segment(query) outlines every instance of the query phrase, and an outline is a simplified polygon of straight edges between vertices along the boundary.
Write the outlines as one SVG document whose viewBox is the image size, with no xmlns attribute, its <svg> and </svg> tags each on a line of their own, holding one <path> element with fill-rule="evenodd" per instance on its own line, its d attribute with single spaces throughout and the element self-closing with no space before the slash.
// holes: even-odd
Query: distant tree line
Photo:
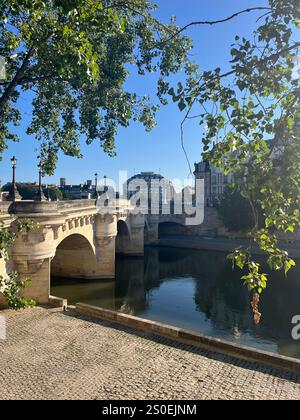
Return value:
<svg viewBox="0 0 300 420">
<path fill-rule="evenodd" d="M 250 204 L 248 200 L 242 196 L 240 191 L 236 188 L 231 187 L 233 186 L 228 186 L 225 190 L 223 195 L 219 201 L 215 203 L 220 218 L 224 225 L 229 231 L 236 232 L 248 232 L 252 229 L 256 222 L 253 216 L 253 212 Z M 259 212 L 259 225 L 263 225 L 263 217 L 261 209 Z"/>
<path fill-rule="evenodd" d="M 34 200 L 35 196 L 37 195 L 38 189 L 38 185 L 30 183 L 17 183 L 17 187 L 19 192 L 24 200 Z M 44 188 L 44 193 L 46 197 L 52 201 L 62 200 L 64 198 L 63 197 L 62 193 L 58 187 L 50 186 L 46 188 Z M 11 185 L 12 184 L 8 183 L 2 187 L 2 191 L 9 191 Z"/>
</svg>

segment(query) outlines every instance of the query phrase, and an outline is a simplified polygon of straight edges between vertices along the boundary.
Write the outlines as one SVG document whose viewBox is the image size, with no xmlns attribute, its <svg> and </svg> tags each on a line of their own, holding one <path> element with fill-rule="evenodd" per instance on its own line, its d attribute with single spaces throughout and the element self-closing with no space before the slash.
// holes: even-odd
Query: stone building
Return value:
<svg viewBox="0 0 300 420">
<path fill-rule="evenodd" d="M 150 212 L 151 208 L 158 208 L 160 213 L 162 211 L 163 205 L 167 206 L 170 202 L 171 206 L 174 199 L 174 195 L 175 193 L 171 181 L 168 180 L 161 175 L 153 172 L 142 172 L 128 179 L 125 186 L 124 190 L 124 195 L 129 201 L 137 193 L 139 193 L 145 203 L 148 203 L 148 211 Z"/>
<path fill-rule="evenodd" d="M 96 186 L 94 185 L 93 184 L 91 180 L 87 180 L 84 184 L 72 185 L 67 184 L 66 179 L 67 178 L 61 178 L 60 180 L 60 184 L 59 188 L 63 195 L 63 199 L 66 200 L 91 199 L 95 197 L 96 195 Z"/>
<path fill-rule="evenodd" d="M 219 201 L 223 194 L 226 188 L 232 181 L 232 174 L 225 175 L 221 170 L 205 160 L 195 164 L 195 172 L 194 170 L 195 179 L 204 179 L 205 189 L 205 200 L 206 206 L 214 206 L 215 203 Z"/>
<path fill-rule="evenodd" d="M 233 180 L 233 172 L 226 175 L 220 169 L 216 167 L 206 160 L 204 160 L 198 163 L 195 163 L 195 172 L 194 170 L 195 179 L 204 179 L 205 183 L 205 201 L 207 206 L 214 206 L 216 202 L 218 202 L 222 196 L 226 188 Z M 267 145 L 272 152 L 269 159 L 276 160 L 282 153 L 282 148 L 283 144 L 276 138 L 267 140 L 266 139 Z"/>
</svg>

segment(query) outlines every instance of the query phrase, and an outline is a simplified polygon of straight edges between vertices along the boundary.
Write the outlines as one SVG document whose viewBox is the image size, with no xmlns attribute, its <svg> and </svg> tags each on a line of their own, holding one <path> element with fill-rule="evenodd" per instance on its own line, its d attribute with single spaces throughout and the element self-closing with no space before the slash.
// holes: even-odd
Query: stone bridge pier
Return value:
<svg viewBox="0 0 300 420">
<path fill-rule="evenodd" d="M 144 233 L 145 217 L 140 213 L 137 214 L 130 214 L 128 218 L 118 218 L 117 229 L 116 251 L 118 255 L 119 254 L 130 256 L 144 256 L 144 247 L 145 243 L 144 238 Z"/>
<path fill-rule="evenodd" d="M 144 240 L 146 245 L 149 245 L 157 242 L 159 238 L 159 228 L 158 230 L 160 216 L 158 215 L 147 215 L 145 218 L 145 225 Z"/>
</svg>

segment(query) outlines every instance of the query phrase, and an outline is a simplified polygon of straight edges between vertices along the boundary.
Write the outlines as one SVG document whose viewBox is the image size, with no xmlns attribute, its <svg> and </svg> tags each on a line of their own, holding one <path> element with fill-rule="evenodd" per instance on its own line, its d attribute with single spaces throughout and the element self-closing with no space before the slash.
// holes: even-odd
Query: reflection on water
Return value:
<svg viewBox="0 0 300 420">
<path fill-rule="evenodd" d="M 264 294 L 261 309 L 263 316 L 261 324 L 257 327 L 253 323 L 248 292 L 240 280 L 240 272 L 232 272 L 231 265 L 225 254 L 217 252 L 164 248 L 150 248 L 146 250 L 145 258 L 123 258 L 117 260 L 115 281 L 86 281 L 53 279 L 51 293 L 57 296 L 68 298 L 70 303 L 82 302 L 135 315 L 169 324 L 186 328 L 194 331 L 290 356 L 300 358 L 300 343 L 291 339 L 292 321 L 293 315 L 300 314 L 300 288 L 299 269 L 292 272 L 287 279 L 280 273 L 273 274 L 268 289 Z"/>
</svg>

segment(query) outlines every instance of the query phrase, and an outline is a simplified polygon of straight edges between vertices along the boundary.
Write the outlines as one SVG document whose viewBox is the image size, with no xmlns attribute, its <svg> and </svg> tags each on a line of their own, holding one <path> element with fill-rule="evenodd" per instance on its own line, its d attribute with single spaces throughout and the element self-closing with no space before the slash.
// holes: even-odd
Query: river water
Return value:
<svg viewBox="0 0 300 420">
<path fill-rule="evenodd" d="M 217 252 L 169 248 L 148 247 L 144 258 L 117 258 L 116 267 L 116 279 L 107 281 L 94 281 L 62 279 L 52 279 L 51 295 L 68 298 L 69 304 L 80 302 L 120 311 L 132 315 L 181 327 L 215 337 L 300 359 L 300 342 L 292 339 L 292 319 L 296 314 L 300 315 L 300 268 L 294 269 L 286 279 L 283 273 L 272 273 L 268 289 L 263 295 L 260 309 L 263 315 L 260 326 L 254 325 L 250 306 L 250 295 L 240 279 L 241 271 L 232 271 L 231 264 L 226 258 L 226 254 Z"/>
</svg>

